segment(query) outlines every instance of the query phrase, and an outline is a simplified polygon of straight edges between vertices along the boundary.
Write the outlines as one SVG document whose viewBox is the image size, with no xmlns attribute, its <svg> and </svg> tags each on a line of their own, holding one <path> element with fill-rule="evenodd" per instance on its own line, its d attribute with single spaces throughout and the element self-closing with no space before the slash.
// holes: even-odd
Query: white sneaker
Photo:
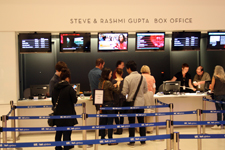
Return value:
<svg viewBox="0 0 225 150">
<path fill-rule="evenodd" d="M 215 126 L 211 127 L 211 129 L 216 130 L 221 130 L 221 126 L 213 125 Z"/>
</svg>

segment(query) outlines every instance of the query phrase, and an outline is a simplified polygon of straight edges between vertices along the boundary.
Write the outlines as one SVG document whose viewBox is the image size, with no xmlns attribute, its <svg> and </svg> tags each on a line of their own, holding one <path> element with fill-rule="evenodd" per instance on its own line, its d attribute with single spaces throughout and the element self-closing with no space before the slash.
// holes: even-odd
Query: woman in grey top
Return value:
<svg viewBox="0 0 225 150">
<path fill-rule="evenodd" d="M 213 91 L 214 92 L 215 100 L 225 102 L 225 75 L 224 70 L 222 66 L 217 65 L 215 68 L 214 73 L 212 80 L 211 87 L 211 91 Z M 225 104 L 215 103 L 216 109 L 217 110 L 225 110 Z M 221 113 L 217 113 L 217 121 L 222 121 L 222 117 Z M 221 126 L 219 125 L 215 125 L 211 128 L 214 129 L 221 129 Z M 225 113 L 223 113 L 223 122 L 225 119 Z"/>
</svg>

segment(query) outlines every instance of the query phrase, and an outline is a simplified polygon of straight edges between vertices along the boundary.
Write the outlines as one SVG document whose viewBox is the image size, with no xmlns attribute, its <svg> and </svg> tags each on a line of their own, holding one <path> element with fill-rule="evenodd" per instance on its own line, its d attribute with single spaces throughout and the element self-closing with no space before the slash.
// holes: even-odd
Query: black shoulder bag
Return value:
<svg viewBox="0 0 225 150">
<path fill-rule="evenodd" d="M 50 118 L 52 115 L 53 117 L 56 110 L 56 108 L 58 105 L 60 93 L 59 92 L 59 97 L 58 95 L 57 101 L 53 110 L 53 113 L 49 114 Z M 54 119 L 48 119 L 47 121 L 49 126 L 53 127 L 55 124 Z"/>
</svg>

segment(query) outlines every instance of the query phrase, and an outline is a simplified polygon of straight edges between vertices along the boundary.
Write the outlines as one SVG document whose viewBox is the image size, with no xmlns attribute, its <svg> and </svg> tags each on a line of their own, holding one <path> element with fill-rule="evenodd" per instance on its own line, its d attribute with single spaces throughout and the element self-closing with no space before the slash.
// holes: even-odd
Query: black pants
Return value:
<svg viewBox="0 0 225 150">
<path fill-rule="evenodd" d="M 107 118 L 100 118 L 100 125 L 113 125 L 113 117 L 109 117 Z M 101 137 L 101 139 L 105 139 L 105 129 L 101 129 L 100 131 L 99 129 L 99 133 Z M 114 114 L 114 111 L 110 110 L 104 110 L 103 109 L 102 114 Z M 108 129 L 108 138 L 111 139 L 112 137 L 113 129 Z"/>
<path fill-rule="evenodd" d="M 63 134 L 63 141 L 71 141 L 71 135 L 72 131 L 56 131 L 55 140 L 56 141 L 61 141 L 62 136 Z M 62 150 L 62 147 L 60 146 L 56 146 L 55 149 L 58 150 Z M 69 150 L 69 146 L 64 146 L 64 150 Z"/>
<path fill-rule="evenodd" d="M 115 117 L 115 123 L 118 124 L 123 124 L 124 122 L 124 117 Z M 120 113 L 121 115 L 122 113 L 122 111 L 120 111 L 116 110 L 115 113 L 116 114 Z"/>
<path fill-rule="evenodd" d="M 139 127 L 140 135 L 141 136 L 146 136 L 146 128 L 144 127 Z M 135 137 L 135 128 L 129 128 L 129 137 Z M 127 112 L 130 113 L 144 113 L 144 109 L 136 109 L 138 110 L 134 110 Z M 129 123 L 130 124 L 134 124 L 135 122 L 135 117 L 128 117 Z M 144 123 L 144 117 L 137 117 L 138 123 Z M 141 141 L 141 143 L 145 143 L 145 141 Z M 129 142 L 132 143 L 136 143 L 134 142 Z"/>
</svg>

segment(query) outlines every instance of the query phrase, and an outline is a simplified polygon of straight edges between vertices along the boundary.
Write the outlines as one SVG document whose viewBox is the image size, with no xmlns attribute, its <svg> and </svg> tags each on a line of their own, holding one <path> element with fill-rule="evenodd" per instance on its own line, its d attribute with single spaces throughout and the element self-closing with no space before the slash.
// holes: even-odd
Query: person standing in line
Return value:
<svg viewBox="0 0 225 150">
<path fill-rule="evenodd" d="M 55 116 L 60 115 L 58 116 L 65 115 L 76 115 L 76 113 L 74 105 L 75 104 L 77 103 L 77 99 L 76 92 L 72 87 L 70 84 L 71 74 L 70 75 L 70 70 L 67 68 L 63 68 L 61 71 L 60 77 L 61 81 L 55 85 L 55 86 L 52 92 L 52 101 L 53 107 L 56 107 L 54 114 Z M 76 118 L 74 119 L 55 119 L 55 123 L 57 127 L 72 126 L 73 126 L 79 123 L 78 122 Z M 72 131 L 71 130 L 67 131 L 69 130 L 65 131 L 57 131 L 56 130 L 55 141 L 61 141 L 62 135 L 63 137 L 63 141 L 71 141 L 71 135 Z M 70 150 L 68 149 L 75 147 L 73 146 L 65 146 L 64 145 L 64 150 Z M 62 150 L 63 148 L 60 146 L 56 146 L 55 149 L 58 150 Z"/>
<path fill-rule="evenodd" d="M 122 107 L 126 104 L 123 104 L 126 102 L 126 98 L 121 92 L 122 92 L 123 84 L 123 70 L 119 68 L 117 68 L 116 71 L 116 78 L 112 80 L 112 84 L 118 84 L 119 86 L 119 90 L 121 91 L 118 93 L 113 92 L 115 93 L 113 93 L 114 101 L 114 107 Z M 118 124 L 123 124 L 124 122 L 124 117 L 115 117 L 115 122 L 118 126 Z M 118 135 L 122 134 L 123 130 L 123 128 L 118 128 L 116 132 L 113 134 L 118 134 Z M 121 110 L 115 110 L 115 114 L 119 114 L 118 113 L 122 114 L 125 111 Z"/>
<path fill-rule="evenodd" d="M 103 99 L 103 107 L 113 107 L 114 100 L 113 97 L 113 92 L 118 93 L 119 93 L 118 85 L 116 84 L 113 85 L 111 81 L 112 73 L 111 69 L 107 68 L 104 68 L 101 75 L 100 81 L 98 87 L 99 89 L 103 89 L 104 90 Z M 113 118 L 111 117 L 107 117 L 109 118 L 103 118 L 101 122 L 101 125 L 113 125 Z M 102 113 L 105 114 L 113 114 L 115 113 L 114 110 L 102 110 Z M 108 129 L 108 139 L 112 139 L 112 137 L 113 129 Z M 101 139 L 105 139 L 105 129 L 102 129 L 100 133 L 101 135 Z M 110 143 L 107 145 L 116 145 L 119 143 Z"/>
<path fill-rule="evenodd" d="M 92 94 L 90 98 L 92 98 L 92 97 L 94 94 L 94 90 L 97 89 L 98 89 L 99 79 L 100 81 L 102 70 L 104 67 L 105 63 L 103 59 L 99 58 L 96 60 L 96 62 L 95 67 L 91 70 L 89 72 L 88 77 L 91 89 L 91 92 Z"/>
<path fill-rule="evenodd" d="M 133 61 L 128 61 L 126 64 L 126 69 L 129 75 L 125 77 L 122 92 L 122 93 L 125 97 L 128 94 L 126 106 L 144 106 L 145 104 L 144 95 L 148 90 L 148 88 L 146 80 L 142 75 L 137 72 L 137 66 L 135 62 Z M 129 128 L 129 137 L 135 137 L 135 128 Z M 131 114 L 132 113 L 136 113 L 141 114 L 139 113 L 144 113 L 144 109 L 137 109 L 135 110 L 129 110 Z M 146 131 L 145 127 L 140 127 L 140 136 L 146 136 Z M 129 123 L 130 124 L 134 124 L 135 122 L 135 117 L 128 117 Z M 137 117 L 139 123 L 144 123 L 144 117 Z M 136 92 L 138 87 L 139 83 L 141 83 L 140 87 L 135 99 L 134 98 Z M 134 146 L 134 143 L 136 142 L 131 142 L 127 144 L 130 146 Z M 145 141 L 141 141 L 141 144 L 145 144 L 146 143 Z M 142 78 L 142 82 L 140 82 L 141 80 Z"/>
<path fill-rule="evenodd" d="M 210 75 L 206 72 L 205 72 L 203 67 L 202 66 L 198 66 L 196 70 L 196 75 L 195 75 L 193 80 L 193 84 L 196 88 L 198 92 L 199 91 L 204 92 L 205 88 L 205 81 L 209 81 L 211 80 Z"/>
<path fill-rule="evenodd" d="M 155 105 L 154 102 L 154 96 L 156 89 L 155 79 L 151 74 L 150 69 L 147 65 L 143 65 L 140 71 L 145 78 L 147 82 L 148 88 L 148 92 L 144 94 L 145 104 L 145 106 Z M 154 122 L 154 117 L 152 116 L 146 116 L 145 119 L 145 123 L 149 123 Z M 146 131 L 148 134 L 152 134 L 153 132 L 154 127 L 146 127 Z M 144 113 L 153 113 L 156 111 L 153 109 L 146 109 L 145 108 Z"/>
<path fill-rule="evenodd" d="M 218 101 L 225 102 L 225 75 L 224 68 L 221 66 L 217 65 L 216 67 L 215 65 L 214 73 L 212 78 L 211 87 L 211 92 L 214 92 L 214 97 L 216 101 Z M 216 110 L 220 111 L 221 110 L 225 110 L 225 104 L 217 103 L 215 103 Z M 222 120 L 222 115 L 221 113 L 217 113 L 217 121 L 225 121 L 225 113 L 223 113 L 223 118 Z M 221 126 L 219 125 L 215 125 L 210 129 L 221 129 Z"/>
<path fill-rule="evenodd" d="M 123 70 L 124 66 L 124 62 L 120 60 L 118 60 L 116 64 L 116 68 L 113 72 L 112 79 L 115 79 L 116 77 L 116 70 L 119 68 Z"/>
<path fill-rule="evenodd" d="M 52 97 L 52 92 L 54 88 L 55 84 L 57 84 L 60 80 L 60 76 L 62 68 L 67 68 L 67 64 L 66 63 L 62 61 L 58 61 L 56 65 L 55 64 L 55 69 L 56 71 L 52 78 L 51 79 L 49 83 L 49 96 Z"/>
</svg>

